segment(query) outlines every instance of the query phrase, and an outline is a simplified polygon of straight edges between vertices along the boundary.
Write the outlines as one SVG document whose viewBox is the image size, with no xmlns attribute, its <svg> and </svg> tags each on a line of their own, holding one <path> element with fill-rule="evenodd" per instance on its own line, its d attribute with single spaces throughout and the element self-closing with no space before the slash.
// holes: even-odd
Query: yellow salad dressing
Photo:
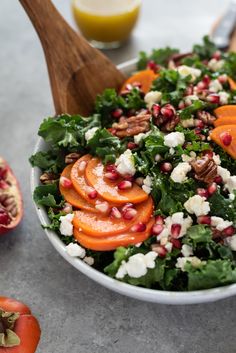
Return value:
<svg viewBox="0 0 236 353">
<path fill-rule="evenodd" d="M 72 5 L 75 19 L 83 35 L 88 39 L 100 42 L 122 42 L 128 38 L 138 18 L 140 8 L 141 0 L 73 0 Z"/>
</svg>

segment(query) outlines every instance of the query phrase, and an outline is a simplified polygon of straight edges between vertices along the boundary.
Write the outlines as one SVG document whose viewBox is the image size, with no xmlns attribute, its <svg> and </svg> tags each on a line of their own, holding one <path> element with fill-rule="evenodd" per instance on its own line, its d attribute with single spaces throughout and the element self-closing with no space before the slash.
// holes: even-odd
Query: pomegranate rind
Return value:
<svg viewBox="0 0 236 353">
<path fill-rule="evenodd" d="M 8 178 L 8 179 L 11 183 L 11 185 L 8 190 L 3 192 L 13 196 L 18 210 L 16 217 L 12 218 L 11 223 L 7 225 L 0 224 L 0 235 L 2 235 L 16 228 L 21 221 L 23 217 L 23 205 L 22 194 L 20 188 L 19 183 L 12 170 L 6 161 L 1 157 L 0 158 L 0 168 L 7 168 Z M 1 188 L 0 190 L 0 196 L 1 194 Z"/>
</svg>

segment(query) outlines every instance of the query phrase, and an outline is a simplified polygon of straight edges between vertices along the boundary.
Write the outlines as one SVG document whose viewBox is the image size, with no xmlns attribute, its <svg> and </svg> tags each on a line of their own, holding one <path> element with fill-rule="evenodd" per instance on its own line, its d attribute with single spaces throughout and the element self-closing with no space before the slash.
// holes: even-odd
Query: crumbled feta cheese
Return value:
<svg viewBox="0 0 236 353">
<path fill-rule="evenodd" d="M 235 194 L 230 193 L 229 195 L 229 199 L 232 201 L 236 200 L 235 199 Z"/>
<path fill-rule="evenodd" d="M 216 165 L 219 166 L 221 164 L 221 160 L 219 155 L 217 155 L 214 153 L 212 158 Z"/>
<path fill-rule="evenodd" d="M 230 176 L 227 180 L 225 186 L 227 190 L 228 188 L 229 193 L 232 194 L 233 194 L 234 191 L 236 191 L 236 176 Z"/>
<path fill-rule="evenodd" d="M 76 243 L 70 243 L 70 244 L 66 246 L 66 250 L 69 256 L 70 255 L 71 257 L 75 257 L 84 258 L 86 254 L 86 253 L 85 249 L 81 247 L 81 246 Z"/>
<path fill-rule="evenodd" d="M 185 142 L 185 138 L 184 133 L 178 132 L 173 132 L 164 136 L 164 145 L 168 147 L 173 148 L 179 145 L 182 146 Z"/>
<path fill-rule="evenodd" d="M 139 145 L 142 140 L 150 134 L 150 131 L 146 133 L 140 133 L 134 136 L 134 142 Z"/>
<path fill-rule="evenodd" d="M 173 170 L 170 176 L 170 177 L 174 182 L 178 183 L 182 183 L 187 180 L 187 174 L 190 170 L 191 172 L 191 166 L 190 164 L 186 162 L 181 162 L 183 163 L 179 163 Z"/>
<path fill-rule="evenodd" d="M 210 207 L 209 202 L 205 201 L 207 199 L 204 197 L 199 196 L 201 195 L 195 195 L 191 197 L 184 203 L 184 206 L 188 213 L 193 214 L 195 214 L 197 217 L 203 215 L 207 215 L 210 211 Z"/>
<path fill-rule="evenodd" d="M 148 174 L 147 176 L 143 181 L 142 189 L 148 194 L 150 194 L 150 193 L 152 189 L 152 179 Z"/>
<path fill-rule="evenodd" d="M 181 252 L 184 257 L 189 257 L 193 255 L 193 248 L 190 246 L 186 244 L 185 243 L 182 247 Z"/>
<path fill-rule="evenodd" d="M 136 171 L 135 166 L 134 158 L 132 154 L 131 150 L 127 149 L 124 153 L 120 155 L 118 159 L 116 160 L 115 164 L 117 168 L 118 173 L 119 173 L 122 175 L 134 175 Z"/>
<path fill-rule="evenodd" d="M 224 219 L 220 217 L 212 216 L 211 219 L 211 226 L 215 227 L 217 230 L 222 231 L 232 225 L 233 223 L 229 221 L 225 220 Z"/>
<path fill-rule="evenodd" d="M 191 82 L 192 80 L 192 82 L 196 80 L 195 79 L 201 75 L 201 70 L 191 67 L 184 65 L 182 65 L 178 67 L 177 70 L 179 72 L 180 76 L 184 78 L 190 75 L 192 76 Z"/>
<path fill-rule="evenodd" d="M 173 245 L 171 242 L 167 242 L 165 246 L 165 249 L 170 253 L 172 251 Z"/>
<path fill-rule="evenodd" d="M 172 146 L 169 150 L 169 154 L 172 155 L 176 154 L 175 153 L 175 150 Z"/>
<path fill-rule="evenodd" d="M 223 88 L 221 84 L 218 79 L 214 79 L 216 80 L 213 80 L 210 82 L 209 89 L 211 92 L 216 92 L 214 93 L 221 91 Z"/>
<path fill-rule="evenodd" d="M 197 155 L 196 154 L 193 150 L 192 152 L 191 150 L 190 155 L 183 154 L 181 157 L 183 162 L 185 162 L 189 163 L 195 160 Z"/>
<path fill-rule="evenodd" d="M 151 91 L 149 92 L 145 95 L 144 100 L 146 104 L 148 109 L 151 110 L 153 104 L 158 103 L 161 101 L 162 97 L 162 93 L 158 91 Z"/>
<path fill-rule="evenodd" d="M 136 254 L 130 257 L 129 258 L 127 262 L 123 261 L 122 262 L 116 274 L 116 278 L 120 279 L 124 278 L 127 273 L 130 277 L 134 278 L 138 278 L 144 276 L 149 268 L 151 269 L 155 267 L 155 260 L 157 256 L 157 252 L 151 251 L 146 254 L 145 255 L 141 253 Z"/>
<path fill-rule="evenodd" d="M 235 235 L 225 238 L 224 241 L 225 245 L 229 246 L 231 250 L 236 251 L 236 233 Z"/>
<path fill-rule="evenodd" d="M 198 257 L 194 256 L 189 256 L 191 257 L 181 257 L 177 258 L 176 267 L 176 268 L 180 268 L 183 271 L 185 271 L 185 266 L 187 262 L 190 262 L 194 268 L 199 268 L 203 263 L 204 265 L 205 261 L 201 261 Z"/>
<path fill-rule="evenodd" d="M 94 127 L 88 130 L 87 131 L 85 134 L 85 140 L 88 141 L 93 138 L 96 132 L 99 128 L 98 127 Z"/>
<path fill-rule="evenodd" d="M 192 220 L 190 216 L 184 218 L 184 213 L 182 212 L 177 212 L 170 216 L 165 219 L 165 226 L 168 232 L 168 235 L 172 234 L 171 233 L 171 229 L 173 224 L 177 224 L 181 225 L 181 229 L 180 231 L 179 238 L 185 235 L 188 229 L 189 228 L 190 228 L 192 224 Z M 159 237 L 161 235 L 160 233 Z M 162 232 L 163 234 L 163 231 Z"/>
<path fill-rule="evenodd" d="M 220 99 L 220 104 L 223 105 L 227 105 L 229 100 L 230 96 L 227 92 L 223 91 L 219 92 L 218 92 Z"/>
<path fill-rule="evenodd" d="M 181 122 L 182 127 L 187 128 L 193 127 L 195 126 L 194 122 L 194 118 L 192 117 L 193 118 L 186 119 L 182 119 Z"/>
<path fill-rule="evenodd" d="M 199 97 L 198 96 L 194 94 L 195 95 L 189 95 L 185 97 L 184 98 L 184 103 L 189 106 L 193 104 L 194 101 L 199 100 Z"/>
<path fill-rule="evenodd" d="M 154 159 L 155 159 L 156 162 L 159 162 L 161 159 L 162 158 L 160 154 L 156 154 Z"/>
<path fill-rule="evenodd" d="M 211 59 L 208 63 L 208 65 L 209 69 L 215 72 L 220 70 L 224 65 L 225 64 L 225 60 L 217 60 L 213 58 L 214 59 Z"/>
<path fill-rule="evenodd" d="M 167 240 L 170 233 L 168 229 L 166 228 L 164 228 L 161 233 L 157 236 L 157 240 L 160 241 L 161 239 L 165 239 L 166 238 Z"/>
<path fill-rule="evenodd" d="M 94 263 L 94 258 L 90 256 L 85 256 L 83 260 L 84 262 L 90 266 L 92 266 Z"/>
<path fill-rule="evenodd" d="M 218 166 L 217 169 L 217 173 L 220 177 L 221 176 L 222 179 L 224 183 L 226 183 L 228 179 L 229 179 L 231 175 L 229 171 L 227 169 L 220 166 Z"/>
<path fill-rule="evenodd" d="M 60 227 L 59 229 L 61 234 L 65 236 L 72 236 L 73 234 L 73 226 L 72 222 L 75 214 L 71 213 L 64 216 L 62 216 L 59 218 L 60 222 Z"/>
</svg>

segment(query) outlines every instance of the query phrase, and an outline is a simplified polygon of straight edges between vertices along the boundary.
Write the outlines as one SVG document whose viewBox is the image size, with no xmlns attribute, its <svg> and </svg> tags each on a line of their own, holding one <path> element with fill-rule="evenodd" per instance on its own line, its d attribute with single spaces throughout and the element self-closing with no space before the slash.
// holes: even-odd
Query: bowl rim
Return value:
<svg viewBox="0 0 236 353">
<path fill-rule="evenodd" d="M 194 304 L 212 302 L 232 296 L 236 294 L 236 284 L 232 284 L 216 288 L 192 291 L 180 292 L 182 291 L 168 291 L 151 289 L 139 287 L 118 281 L 93 268 L 80 259 L 72 257 L 67 254 L 65 245 L 54 231 L 45 228 L 44 231 L 53 246 L 65 260 L 82 273 L 91 279 L 103 286 L 120 294 L 137 299 L 148 302 L 163 304 L 179 305 Z M 32 195 L 35 188 L 39 183 L 40 169 L 37 167 L 31 167 L 31 180 L 30 182 Z M 127 74 L 135 70 L 135 64 L 137 63 L 137 59 L 133 59 L 116 66 L 122 71 Z M 49 225 L 49 220 L 46 211 L 42 206 L 38 206 L 34 203 L 38 217 L 42 225 Z M 44 149 L 46 145 L 41 136 L 38 140 L 34 149 L 34 153 L 35 153 Z"/>
</svg>

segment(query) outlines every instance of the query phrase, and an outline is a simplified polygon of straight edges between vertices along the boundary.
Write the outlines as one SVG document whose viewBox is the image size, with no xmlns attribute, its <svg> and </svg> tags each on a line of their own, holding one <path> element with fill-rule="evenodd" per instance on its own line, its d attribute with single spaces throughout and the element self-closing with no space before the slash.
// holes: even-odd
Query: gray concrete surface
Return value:
<svg viewBox="0 0 236 353">
<path fill-rule="evenodd" d="M 32 27 L 17 0 L 0 0 L 0 152 L 11 164 L 21 184 L 25 206 L 25 217 L 20 227 L 12 233 L 0 239 L 0 295 L 12 296 L 25 301 L 39 318 L 42 329 L 42 337 L 37 353 L 152 353 L 236 353 L 235 317 L 236 297 L 212 304 L 179 307 L 148 304 L 120 296 L 96 284 L 75 270 L 58 255 L 49 243 L 40 226 L 31 199 L 29 180 L 30 167 L 27 160 L 31 153 L 37 138 L 36 133 L 42 118 L 53 113 L 53 109 L 46 69 L 40 44 Z M 188 50 L 194 41 L 198 41 L 204 33 L 208 32 L 214 20 L 225 8 L 227 1 L 217 0 L 200 0 L 196 1 L 182 0 L 145 0 L 141 19 L 131 42 L 123 49 L 108 53 L 116 63 L 134 57 L 140 49 L 146 49 L 167 44 L 181 47 L 184 50 Z M 54 2 L 71 22 L 69 1 L 58 0 Z"/>
</svg>

